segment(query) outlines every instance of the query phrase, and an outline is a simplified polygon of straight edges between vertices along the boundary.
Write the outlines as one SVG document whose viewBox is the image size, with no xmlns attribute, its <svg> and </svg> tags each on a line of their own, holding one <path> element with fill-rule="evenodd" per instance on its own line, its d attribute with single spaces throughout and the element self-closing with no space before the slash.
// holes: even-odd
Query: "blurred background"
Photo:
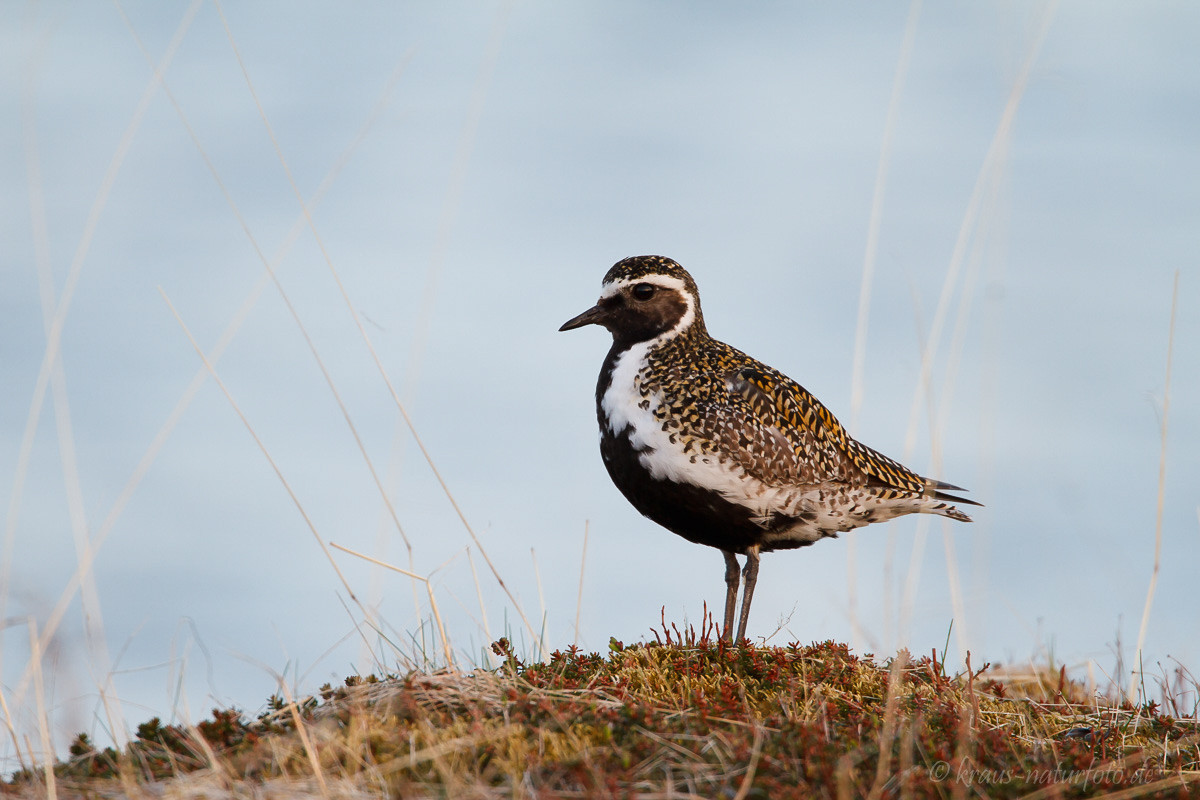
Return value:
<svg viewBox="0 0 1200 800">
<path fill-rule="evenodd" d="M 594 303 L 604 271 L 621 257 L 656 252 L 679 260 L 697 279 L 710 332 L 787 373 L 813 392 L 864 442 L 922 472 L 972 489 L 974 525 L 912 517 L 764 559 L 749 633 L 774 645 L 837 638 L 866 653 L 947 651 L 948 663 L 1060 664 L 1103 685 L 1130 686 L 1140 638 L 1148 699 L 1161 675 L 1200 664 L 1194 583 L 1200 558 L 1200 274 L 1200 7 L 1179 3 L 786 4 L 557 3 L 531 1 L 302 8 L 286 3 L 10 3 L 0 23 L 0 486 L 8 490 L 0 550 L 0 684 L 16 736 L 123 740 L 139 721 L 197 719 L 217 705 L 257 712 L 282 681 L 301 694 L 350 675 L 444 665 L 440 618 L 459 667 L 490 666 L 487 643 L 505 634 L 530 659 L 577 642 L 588 651 L 650 639 L 661 621 L 696 624 L 724 600 L 723 559 L 640 518 L 610 484 L 597 453 L 593 389 L 609 337 L 597 327 L 560 335 L 557 326 Z M 417 574 L 427 584 L 329 546 L 333 542 Z M 19 765 L 5 735 L 0 770 Z M 1143 630 L 1158 543 L 1161 567 Z"/>
</svg>

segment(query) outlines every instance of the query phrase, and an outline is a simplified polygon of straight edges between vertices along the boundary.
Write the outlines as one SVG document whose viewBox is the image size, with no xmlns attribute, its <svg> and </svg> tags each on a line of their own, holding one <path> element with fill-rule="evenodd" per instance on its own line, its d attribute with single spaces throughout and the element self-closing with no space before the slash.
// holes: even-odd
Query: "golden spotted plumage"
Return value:
<svg viewBox="0 0 1200 800">
<path fill-rule="evenodd" d="M 613 483 L 641 513 L 688 540 L 722 549 L 726 562 L 725 636 L 731 638 L 739 578 L 736 554 L 746 554 L 745 585 L 737 639 L 744 637 L 761 552 L 807 546 L 838 533 L 911 513 L 933 513 L 963 521 L 971 519 L 951 503 L 978 504 L 942 491 L 959 487 L 927 479 L 852 438 L 831 412 L 793 379 L 707 334 L 695 281 L 678 263 L 660 256 L 641 256 L 620 261 L 607 272 L 598 304 L 563 325 L 561 331 L 598 323 L 612 332 L 613 344 L 601 370 L 596 393 L 602 457 Z"/>
<path fill-rule="evenodd" d="M 950 485 L 925 479 L 903 465 L 853 439 L 826 406 L 794 380 L 708 334 L 697 301 L 695 322 L 651 352 L 637 378 L 644 408 L 650 408 L 652 395 L 663 399 L 653 410 L 663 429 L 692 456 L 712 454 L 722 462 L 733 461 L 750 476 L 772 486 L 839 484 L 862 489 L 880 499 L 931 497 Z M 657 272 L 683 278 L 689 289 L 695 290 L 690 274 L 655 263 L 643 267 L 642 273 Z M 638 279 L 639 272 L 626 268 L 606 276 L 605 281 Z M 964 513 L 945 505 L 954 519 L 970 520 Z"/>
</svg>

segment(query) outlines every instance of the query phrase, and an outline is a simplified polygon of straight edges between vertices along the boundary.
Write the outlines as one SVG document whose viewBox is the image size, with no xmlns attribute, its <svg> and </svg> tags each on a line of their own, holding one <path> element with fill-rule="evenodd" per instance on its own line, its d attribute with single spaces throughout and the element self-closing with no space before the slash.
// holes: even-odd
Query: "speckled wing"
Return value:
<svg viewBox="0 0 1200 800">
<path fill-rule="evenodd" d="M 901 492 L 924 493 L 932 484 L 897 462 L 854 440 L 826 407 L 801 386 L 784 375 L 764 366 L 760 369 L 744 367 L 731 372 L 727 381 L 730 393 L 739 398 L 750 408 L 757 427 L 769 430 L 773 440 L 786 440 L 788 452 L 774 452 L 775 461 L 782 463 L 790 459 L 793 465 L 789 480 L 803 484 L 815 484 L 831 481 L 855 484 L 872 484 Z"/>
</svg>

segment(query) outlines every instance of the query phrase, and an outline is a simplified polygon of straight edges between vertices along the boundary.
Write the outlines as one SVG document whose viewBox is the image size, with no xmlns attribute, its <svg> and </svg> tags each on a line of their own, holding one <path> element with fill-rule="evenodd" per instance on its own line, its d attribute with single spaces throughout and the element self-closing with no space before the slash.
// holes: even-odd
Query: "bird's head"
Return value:
<svg viewBox="0 0 1200 800">
<path fill-rule="evenodd" d="M 611 332 L 615 341 L 629 344 L 660 338 L 664 341 L 694 327 L 704 329 L 697 287 L 691 276 L 676 261 L 660 256 L 638 256 L 624 259 L 613 266 L 604 277 L 601 295 L 595 306 L 563 324 L 559 331 L 567 331 L 590 324 L 599 324 Z"/>
</svg>

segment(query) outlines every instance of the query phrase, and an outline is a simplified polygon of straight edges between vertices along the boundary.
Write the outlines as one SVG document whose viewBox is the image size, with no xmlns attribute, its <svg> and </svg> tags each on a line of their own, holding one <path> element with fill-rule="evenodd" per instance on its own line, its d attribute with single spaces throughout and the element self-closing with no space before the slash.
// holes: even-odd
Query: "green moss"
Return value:
<svg viewBox="0 0 1200 800">
<path fill-rule="evenodd" d="M 1181 797 L 1200 786 L 1200 731 L 1195 718 L 1163 715 L 1153 703 L 1139 708 L 1091 696 L 1062 671 L 1017 680 L 989 668 L 950 675 L 935 654 L 917 659 L 904 652 L 882 665 L 835 642 L 779 647 L 732 647 L 711 635 L 674 630 L 652 643 L 628 646 L 614 639 L 605 655 L 568 648 L 542 662 L 525 663 L 504 639 L 492 645 L 504 663 L 495 671 L 421 673 L 348 679 L 343 687 L 322 686 L 318 697 L 301 699 L 295 709 L 276 696 L 256 719 L 220 708 L 194 727 L 164 725 L 156 718 L 137 727 L 137 739 L 122 752 L 98 752 L 82 733 L 71 746 L 71 758 L 57 766 L 61 793 L 103 793 L 106 782 L 179 780 L 220 771 L 228 781 L 279 782 L 313 780 L 315 759 L 325 782 L 404 796 L 531 796 L 530 790 L 578 796 L 688 795 L 786 798 L 819 796 L 930 797 L 964 796 L 1017 797 L 1040 791 L 1046 796 L 1084 797 L 1125 790 L 1126 796 Z M 39 771 L 17 773 L 8 791 L 37 788 Z M 307 736 L 297 735 L 297 714 Z"/>
</svg>

